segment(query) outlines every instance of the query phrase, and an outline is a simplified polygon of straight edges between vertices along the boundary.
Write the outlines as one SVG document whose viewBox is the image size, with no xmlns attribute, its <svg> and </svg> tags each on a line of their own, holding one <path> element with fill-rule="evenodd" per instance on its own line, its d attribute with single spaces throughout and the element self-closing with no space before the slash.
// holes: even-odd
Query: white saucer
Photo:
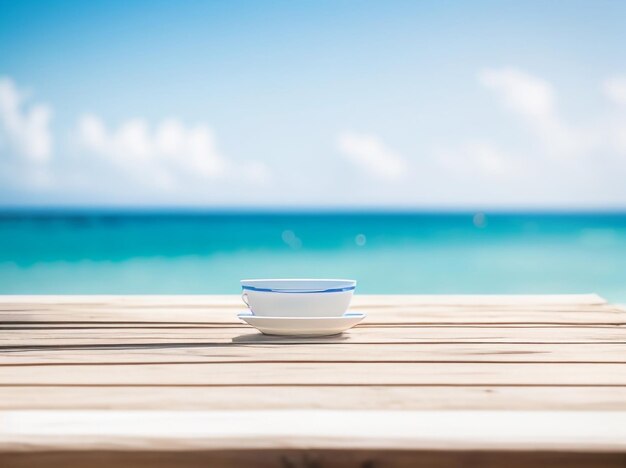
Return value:
<svg viewBox="0 0 626 468">
<path fill-rule="evenodd" d="M 265 334 L 272 335 L 295 336 L 325 336 L 338 334 L 351 328 L 364 319 L 366 315 L 362 313 L 347 313 L 342 316 L 334 317 L 279 317 L 255 316 L 248 312 L 239 313 L 237 317 Z"/>
</svg>

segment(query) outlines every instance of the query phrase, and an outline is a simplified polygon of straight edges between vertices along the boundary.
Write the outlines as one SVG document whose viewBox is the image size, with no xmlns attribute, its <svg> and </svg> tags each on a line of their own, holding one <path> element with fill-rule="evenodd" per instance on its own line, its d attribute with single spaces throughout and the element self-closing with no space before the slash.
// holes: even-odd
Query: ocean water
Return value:
<svg viewBox="0 0 626 468">
<path fill-rule="evenodd" d="M 353 278 L 358 280 L 357 293 L 598 293 L 613 301 L 626 302 L 626 214 L 528 214 L 338 213 L 200 213 L 26 212 L 13 211 L 0 214 L 0 294 L 160 294 L 239 293 L 239 279 L 267 277 L 320 277 Z"/>
</svg>

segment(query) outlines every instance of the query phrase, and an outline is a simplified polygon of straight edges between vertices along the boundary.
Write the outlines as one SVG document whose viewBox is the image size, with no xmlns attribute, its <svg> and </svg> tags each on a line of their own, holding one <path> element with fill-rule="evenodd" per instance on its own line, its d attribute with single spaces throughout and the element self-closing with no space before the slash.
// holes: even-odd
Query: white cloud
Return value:
<svg viewBox="0 0 626 468">
<path fill-rule="evenodd" d="M 512 116 L 517 117 L 528 132 L 512 145 L 498 135 L 487 133 L 465 141 L 461 140 L 433 152 L 431 178 L 446 182 L 446 191 L 440 198 L 448 197 L 455 204 L 472 203 L 496 206 L 594 206 L 623 204 L 624 192 L 616 182 L 622 178 L 625 170 L 626 142 L 623 117 L 618 114 L 603 117 L 594 116 L 586 121 L 579 121 L 576 128 L 560 115 L 554 87 L 544 79 L 512 68 L 482 70 L 478 75 L 479 82 L 493 93 Z M 615 84 L 611 89 L 617 95 Z"/>
<path fill-rule="evenodd" d="M 217 149 L 213 132 L 207 125 L 201 124 L 187 128 L 177 119 L 167 119 L 152 129 L 144 119 L 131 119 L 121 124 L 117 129 L 109 130 L 98 116 L 91 114 L 80 117 L 78 124 L 78 139 L 82 149 L 101 155 L 123 169 L 143 176 L 161 187 L 172 187 L 176 184 L 174 174 L 182 172 L 186 175 L 210 180 L 223 174 L 226 162 Z"/>
<path fill-rule="evenodd" d="M 231 163 L 218 150 L 214 133 L 208 125 L 201 123 L 191 126 L 186 126 L 180 120 L 172 118 L 164 120 L 152 128 L 144 119 L 132 119 L 124 122 L 115 129 L 108 129 L 100 117 L 93 114 L 86 114 L 79 119 L 77 129 L 79 148 L 84 151 L 98 154 L 107 162 L 112 163 L 142 183 L 168 189 L 203 181 L 227 178 L 242 178 L 246 181 L 259 184 L 267 183 L 272 173 L 264 163 L 257 161 L 244 161 L 238 167 Z"/>
<path fill-rule="evenodd" d="M 544 79 L 514 68 L 484 70 L 478 74 L 479 83 L 493 91 L 505 108 L 518 117 L 530 133 L 512 147 L 500 149 L 507 141 L 499 141 L 496 135 L 482 135 L 479 143 L 463 142 L 438 154 L 439 166 L 446 171 L 442 178 L 455 171 L 464 177 L 463 187 L 468 197 L 479 196 L 482 189 L 470 183 L 476 175 L 492 176 L 490 187 L 500 184 L 499 200 L 491 200 L 492 192 L 483 193 L 486 203 L 530 203 L 542 206 L 601 204 L 624 205 L 624 193 L 619 183 L 626 170 L 626 122 L 623 114 L 615 113 L 604 116 L 592 116 L 586 121 L 578 120 L 576 128 L 561 116 L 557 104 L 555 88 Z M 626 102 L 626 80 L 613 78 L 602 83 L 607 96 L 617 102 Z M 519 191 L 532 186 L 532 191 Z"/>
<path fill-rule="evenodd" d="M 344 132 L 339 136 L 338 143 L 338 148 L 345 157 L 351 162 L 369 174 L 373 177 L 384 180 L 392 181 L 401 179 L 405 177 L 407 173 L 408 165 L 406 161 L 401 155 L 386 147 L 382 141 L 377 137 L 372 135 Z"/>
<path fill-rule="evenodd" d="M 523 71 L 512 68 L 488 69 L 481 71 L 478 77 L 481 84 L 499 94 L 506 108 L 521 116 L 529 127 L 540 139 L 548 156 L 558 159 L 572 159 L 596 144 L 597 136 L 587 129 L 574 129 L 567 125 L 559 115 L 557 111 L 555 93 L 551 84 L 544 80 Z"/>
<path fill-rule="evenodd" d="M 621 181 L 626 174 L 626 106 L 619 106 L 607 115 L 590 115 L 587 120 L 566 113 L 558 105 L 557 88 L 542 78 L 520 70 L 506 68 L 483 70 L 478 76 L 479 82 L 492 93 L 493 100 L 509 111 L 512 125 L 522 128 L 521 138 L 511 137 L 511 132 L 489 133 L 487 120 L 483 134 L 474 132 L 467 139 L 458 137 L 467 129 L 451 131 L 445 122 L 440 124 L 446 132 L 433 132 L 433 139 L 422 138 L 411 146 L 391 149 L 377 135 L 348 132 L 339 133 L 335 142 L 338 151 L 355 169 L 387 183 L 374 191 L 361 180 L 325 180 L 326 165 L 344 161 L 327 161 L 322 168 L 314 167 L 304 179 L 292 176 L 314 158 L 317 150 L 292 159 L 278 153 L 272 156 L 286 158 L 274 174 L 264 162 L 254 159 L 230 159 L 210 126 L 202 122 L 191 124 L 175 117 L 154 123 L 144 118 L 126 119 L 114 126 L 96 114 L 83 115 L 75 123 L 72 140 L 60 139 L 53 154 L 49 107 L 26 99 L 26 94 L 9 79 L 0 80 L 0 189 L 18 200 L 45 187 L 46 195 L 32 197 L 44 203 L 54 200 L 75 203 L 135 203 L 219 205 L 246 203 L 335 203 L 342 191 L 349 190 L 353 199 L 362 204 L 421 206 L 575 206 L 623 204 L 626 196 Z M 603 90 L 611 100 L 623 102 L 626 79 L 614 77 L 603 82 Z M 426 154 L 430 148 L 432 157 L 407 160 L 402 154 Z M 491 115 L 491 121 L 503 120 L 502 115 Z M 398 183 L 409 177 L 412 183 Z"/>
<path fill-rule="evenodd" d="M 504 68 L 502 69 L 485 69 L 479 75 L 479 80 L 485 86 L 500 92 L 505 104 L 512 110 L 526 116 L 543 120 L 554 118 L 554 93 L 551 85 L 545 81 L 529 74 L 513 68 Z"/>
<path fill-rule="evenodd" d="M 9 152 L 19 157 L 23 157 L 26 161 L 38 164 L 48 163 L 52 155 L 52 137 L 50 129 L 50 122 L 52 114 L 51 108 L 47 105 L 38 103 L 26 106 L 27 97 L 25 93 L 19 90 L 12 79 L 7 77 L 0 77 L 0 151 Z"/>
<path fill-rule="evenodd" d="M 506 107 L 524 118 L 526 123 L 538 136 L 545 156 L 553 158 L 554 160 L 581 166 L 585 162 L 597 168 L 600 163 L 594 157 L 600 156 L 606 161 L 611 160 L 622 168 L 621 160 L 626 152 L 626 124 L 623 115 L 601 120 L 597 118 L 576 128 L 566 123 L 557 110 L 554 88 L 547 81 L 525 72 L 510 68 L 484 70 L 479 75 L 479 82 L 498 93 Z M 603 81 L 603 89 L 607 97 L 618 103 L 626 104 L 626 76 L 616 76 Z"/>
<path fill-rule="evenodd" d="M 608 97 L 616 103 L 626 105 L 626 76 L 616 76 L 608 79 L 603 82 L 603 89 L 607 97 Z"/>
</svg>

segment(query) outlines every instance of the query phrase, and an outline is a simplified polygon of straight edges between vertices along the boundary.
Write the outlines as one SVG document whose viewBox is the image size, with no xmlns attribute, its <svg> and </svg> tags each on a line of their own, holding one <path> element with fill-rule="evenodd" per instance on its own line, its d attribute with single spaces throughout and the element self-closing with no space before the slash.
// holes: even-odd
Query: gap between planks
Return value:
<svg viewBox="0 0 626 468">
<path fill-rule="evenodd" d="M 449 316 L 427 317 L 417 315 L 413 318 L 398 318 L 388 317 L 380 318 L 368 316 L 359 324 L 360 328 L 366 327 L 383 328 L 438 328 L 442 327 L 477 328 L 502 328 L 597 327 L 626 326 L 626 313 L 592 313 L 566 316 L 561 316 L 554 314 L 538 317 L 524 317 L 502 314 L 492 316 L 458 317 Z M 220 328 L 245 328 L 250 326 L 244 322 L 233 317 L 227 320 L 201 320 L 187 321 L 161 320 L 118 320 L 119 317 L 108 317 L 96 320 L 76 314 L 72 320 L 38 320 L 21 318 L 17 320 L 0 320 L 0 330 L 37 329 L 193 329 Z"/>
</svg>

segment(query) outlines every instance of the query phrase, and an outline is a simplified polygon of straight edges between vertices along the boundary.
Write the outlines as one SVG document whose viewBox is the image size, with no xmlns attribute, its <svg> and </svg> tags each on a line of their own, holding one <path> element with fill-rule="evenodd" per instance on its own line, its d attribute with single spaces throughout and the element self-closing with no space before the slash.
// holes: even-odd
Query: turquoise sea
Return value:
<svg viewBox="0 0 626 468">
<path fill-rule="evenodd" d="M 626 302 L 626 214 L 385 213 L 345 212 L 328 213 L 158 212 L 66 211 L 15 211 L 0 212 L 0 294 L 68 294 L 143 293 L 154 294 L 239 293 L 239 279 L 263 277 L 342 277 L 358 279 L 358 293 L 575 293 L 596 292 L 613 301 Z"/>
</svg>

